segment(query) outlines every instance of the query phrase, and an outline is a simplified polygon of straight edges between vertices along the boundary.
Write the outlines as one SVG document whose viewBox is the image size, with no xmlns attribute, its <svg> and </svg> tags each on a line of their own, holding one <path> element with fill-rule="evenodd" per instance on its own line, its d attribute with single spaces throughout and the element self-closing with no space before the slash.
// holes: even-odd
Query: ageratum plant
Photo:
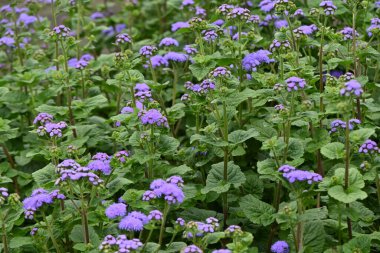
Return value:
<svg viewBox="0 0 380 253">
<path fill-rule="evenodd" d="M 343 1 L 239 0 L 137 0 L 115 1 L 61 0 L 10 0 L 0 6 L 0 251 L 5 253 L 28 252 L 95 252 L 266 253 L 380 252 L 380 151 L 379 147 L 380 99 L 380 2 L 349 0 Z"/>
</svg>

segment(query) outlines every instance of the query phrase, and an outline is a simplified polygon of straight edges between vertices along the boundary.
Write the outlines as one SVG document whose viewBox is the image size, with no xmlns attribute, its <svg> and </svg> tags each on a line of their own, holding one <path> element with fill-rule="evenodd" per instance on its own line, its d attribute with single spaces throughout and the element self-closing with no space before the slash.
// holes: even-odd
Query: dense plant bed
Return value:
<svg viewBox="0 0 380 253">
<path fill-rule="evenodd" d="M 352 0 L 317 1 L 265 0 L 261 1 L 151 0 L 98 1 L 80 0 L 11 0 L 0 8 L 0 194 L 1 252 L 183 252 L 246 253 L 263 252 L 285 253 L 380 252 L 380 151 L 377 145 L 380 119 L 380 2 Z"/>
</svg>

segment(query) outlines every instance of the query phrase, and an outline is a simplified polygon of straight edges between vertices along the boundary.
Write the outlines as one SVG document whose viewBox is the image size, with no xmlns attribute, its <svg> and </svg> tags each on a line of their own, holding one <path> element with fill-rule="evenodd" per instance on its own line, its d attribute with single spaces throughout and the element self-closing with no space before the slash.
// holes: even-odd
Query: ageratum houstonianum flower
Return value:
<svg viewBox="0 0 380 253">
<path fill-rule="evenodd" d="M 368 139 L 361 145 L 359 149 L 359 153 L 368 154 L 380 153 L 380 149 L 378 148 L 377 143 L 369 139 Z"/>
<path fill-rule="evenodd" d="M 322 177 L 320 174 L 313 172 L 301 170 L 297 170 L 298 169 L 283 174 L 284 179 L 285 178 L 290 182 L 288 183 L 293 183 L 297 181 L 300 182 L 305 182 L 305 181 L 309 184 L 316 183 L 322 181 L 323 178 Z"/>
<path fill-rule="evenodd" d="M 172 176 L 166 179 L 166 182 L 172 184 L 177 185 L 179 187 L 183 187 L 184 179 L 183 181 L 182 177 L 178 176 L 174 176 L 176 175 Z"/>
<path fill-rule="evenodd" d="M 127 211 L 127 205 L 123 203 L 114 203 L 112 204 L 106 208 L 105 212 L 106 216 L 110 219 L 114 219 L 118 217 L 122 217 L 126 215 Z"/>
<path fill-rule="evenodd" d="M 250 17 L 250 11 L 248 9 L 240 7 L 235 7 L 229 11 L 226 18 L 231 19 L 248 20 Z"/>
<path fill-rule="evenodd" d="M 104 14 L 100 12 L 95 12 L 91 14 L 90 18 L 93 20 L 95 20 L 105 18 Z"/>
<path fill-rule="evenodd" d="M 148 223 L 149 221 L 148 217 L 144 214 L 140 212 L 136 211 L 134 211 L 130 213 L 121 220 L 118 227 L 122 230 L 133 231 L 140 231 L 142 230 L 144 225 Z"/>
<path fill-rule="evenodd" d="M 32 24 L 37 21 L 37 17 L 28 15 L 29 14 L 23 13 L 21 13 L 17 21 L 17 25 L 20 26 L 22 25 L 27 26 L 31 24 Z"/>
<path fill-rule="evenodd" d="M 286 241 L 278 241 L 274 243 L 271 247 L 271 252 L 276 253 L 289 253 L 289 246 Z"/>
<path fill-rule="evenodd" d="M 70 159 L 66 159 L 64 160 L 60 163 L 57 166 L 57 172 L 61 172 L 60 171 L 65 169 L 68 170 L 66 169 L 76 170 L 80 168 L 82 166 L 75 161 L 76 160 Z"/>
<path fill-rule="evenodd" d="M 340 90 L 340 95 L 343 96 L 348 96 L 353 95 L 357 97 L 361 96 L 361 95 L 363 92 L 363 90 L 360 83 L 356 80 L 351 80 L 347 82 L 346 82 L 344 86 L 345 87 Z"/>
<path fill-rule="evenodd" d="M 148 190 L 144 192 L 142 199 L 144 201 L 149 201 L 153 199 L 156 199 L 157 197 L 157 196 L 154 191 Z"/>
<path fill-rule="evenodd" d="M 8 190 L 8 189 L 4 187 L 0 187 L 0 206 L 3 202 L 4 204 L 4 202 L 9 195 Z"/>
<path fill-rule="evenodd" d="M 297 17 L 296 16 L 302 17 L 305 16 L 305 15 L 302 9 L 298 9 L 294 12 L 293 16 Z"/>
<path fill-rule="evenodd" d="M 190 45 L 185 45 L 183 49 L 186 53 L 186 54 L 190 55 L 194 55 L 194 54 L 198 53 L 198 51 L 194 46 Z"/>
<path fill-rule="evenodd" d="M 290 42 L 288 40 L 280 41 L 279 41 L 275 39 L 271 44 L 269 48 L 269 49 L 271 52 L 284 51 L 291 48 L 290 46 Z"/>
<path fill-rule="evenodd" d="M 283 173 L 283 175 L 285 175 L 290 172 L 293 171 L 297 170 L 296 169 L 295 167 L 285 164 L 286 165 L 282 165 L 278 170 L 278 171 Z"/>
<path fill-rule="evenodd" d="M 110 252 L 110 251 L 114 252 L 114 251 L 122 253 L 127 253 L 136 251 L 143 246 L 143 243 L 138 239 L 134 239 L 128 240 L 126 236 L 124 235 L 119 235 L 116 239 L 115 237 L 111 235 L 107 235 L 103 240 L 99 246 L 99 250 L 103 252 Z"/>
<path fill-rule="evenodd" d="M 157 47 L 148 45 L 146 46 L 141 47 L 139 51 L 140 55 L 144 57 L 149 58 L 157 51 Z"/>
<path fill-rule="evenodd" d="M 208 42 L 212 42 L 216 40 L 218 37 L 218 35 L 216 31 L 212 30 L 205 30 L 207 31 L 202 31 L 203 39 Z"/>
<path fill-rule="evenodd" d="M 124 44 L 128 44 L 132 43 L 132 38 L 126 33 L 121 33 L 116 36 L 116 39 L 115 44 L 118 45 Z"/>
<path fill-rule="evenodd" d="M 157 221 L 161 221 L 163 217 L 163 213 L 158 210 L 154 210 L 150 212 L 148 216 L 149 221 L 150 220 Z"/>
<path fill-rule="evenodd" d="M 179 42 L 176 39 L 169 37 L 162 39 L 160 43 L 159 44 L 160 47 L 178 46 L 179 46 Z"/>
<path fill-rule="evenodd" d="M 271 63 L 275 61 L 274 59 L 270 59 L 269 56 L 272 53 L 267 50 L 258 50 L 258 51 L 247 55 L 243 58 L 242 63 L 243 68 L 248 72 L 257 71 L 257 67 L 264 63 L 267 64 Z"/>
<path fill-rule="evenodd" d="M 299 38 L 303 36 L 307 36 L 311 35 L 316 31 L 318 30 L 317 26 L 313 24 L 311 25 L 303 25 L 293 30 L 293 32 L 297 38 Z"/>
<path fill-rule="evenodd" d="M 50 114 L 43 112 L 41 113 L 39 113 L 35 118 L 33 122 L 33 124 L 38 124 L 38 123 L 42 125 L 46 125 L 44 124 L 52 122 L 53 118 L 54 117 Z"/>
<path fill-rule="evenodd" d="M 195 245 L 190 245 L 186 247 L 180 252 L 187 253 L 203 253 L 203 252 L 200 248 Z"/>
<path fill-rule="evenodd" d="M 37 130 L 37 134 L 41 136 L 45 135 L 46 132 L 50 137 L 62 137 L 62 130 L 66 128 L 67 126 L 67 124 L 65 122 L 61 121 L 62 122 L 55 123 L 49 122 L 44 125 L 46 126 L 40 126 Z"/>
<path fill-rule="evenodd" d="M 339 119 L 335 119 L 337 120 L 332 121 L 330 125 L 331 127 L 331 128 L 329 132 L 330 134 L 333 133 L 337 132 L 340 129 L 345 129 L 346 127 L 346 122 Z M 349 130 L 355 129 L 354 128 L 354 126 L 358 124 L 361 124 L 361 121 L 357 119 L 350 119 L 349 122 Z"/>
<path fill-rule="evenodd" d="M 70 36 L 70 32 L 71 32 L 70 28 L 67 27 L 63 25 L 59 25 L 55 27 L 54 27 L 52 31 L 52 35 L 55 35 L 59 37 L 60 38 L 65 38 L 69 36 Z"/>
<path fill-rule="evenodd" d="M 272 12 L 270 11 L 274 10 L 276 1 L 274 0 L 262 0 L 259 4 L 259 6 L 261 10 L 261 11 L 266 12 Z"/>
<path fill-rule="evenodd" d="M 92 173 L 89 168 L 85 167 L 81 167 L 74 170 L 75 169 L 64 169 L 60 171 L 59 170 L 60 177 L 56 180 L 55 184 L 57 185 L 62 183 L 68 180 L 74 181 L 83 180 L 85 179 L 90 183 L 95 186 L 99 185 L 103 183 L 103 180 L 99 178 L 96 174 Z"/>
<path fill-rule="evenodd" d="M 169 204 L 183 203 L 185 197 L 183 192 L 181 188 L 174 184 L 169 183 L 165 183 L 160 187 L 154 190 L 154 191 L 158 198 L 163 197 L 165 201 Z"/>
<path fill-rule="evenodd" d="M 232 251 L 228 249 L 218 249 L 220 250 L 215 250 L 211 252 L 213 253 L 232 253 Z"/>
<path fill-rule="evenodd" d="M 38 232 L 38 227 L 33 227 L 35 228 L 32 228 L 31 232 L 30 230 L 30 235 L 33 236 Z"/>
<path fill-rule="evenodd" d="M 284 27 L 288 27 L 288 23 L 287 20 L 276 20 L 274 23 L 275 28 L 279 29 Z"/>
<path fill-rule="evenodd" d="M 223 67 L 218 67 L 216 68 L 212 71 L 211 71 L 209 75 L 212 77 L 216 78 L 220 77 L 220 78 L 224 77 L 228 77 L 231 76 L 231 73 L 227 68 Z"/>
<path fill-rule="evenodd" d="M 99 171 L 103 173 L 105 175 L 110 175 L 112 170 L 110 164 L 110 160 L 103 160 L 105 161 L 99 160 L 93 160 L 92 162 L 91 160 L 87 166 L 87 168 L 93 171 Z"/>
<path fill-rule="evenodd" d="M 126 106 L 122 108 L 120 112 L 122 114 L 129 114 L 134 112 L 134 109 L 133 108 L 129 106 Z"/>
<path fill-rule="evenodd" d="M 374 34 L 379 34 L 380 30 L 380 18 L 372 18 L 371 21 L 371 25 L 367 28 L 366 32 L 367 31 L 368 36 L 370 36 L 370 37 Z"/>
<path fill-rule="evenodd" d="M 205 17 L 207 14 L 206 10 L 198 6 L 196 6 L 195 9 L 195 15 Z"/>
<path fill-rule="evenodd" d="M 50 192 L 42 188 L 38 188 L 33 191 L 31 195 L 23 200 L 23 207 L 26 220 L 27 219 L 33 219 L 34 217 L 35 212 L 40 208 L 45 205 L 53 204 L 54 200 L 57 199 L 65 199 L 65 197 L 63 194 L 59 193 L 59 190 L 54 190 Z"/>
<path fill-rule="evenodd" d="M 319 6 L 323 8 L 324 10 L 325 15 L 330 16 L 328 15 L 332 15 L 336 12 L 334 11 L 338 8 L 333 4 L 333 2 L 329 0 L 325 1 L 322 1 Z"/>
<path fill-rule="evenodd" d="M 157 55 L 153 56 L 148 60 L 144 66 L 144 68 L 149 68 L 149 64 L 151 64 L 152 68 L 155 69 L 159 67 L 167 67 L 169 66 L 169 62 L 162 56 L 160 55 Z M 150 63 L 149 61 L 150 59 Z"/>
<path fill-rule="evenodd" d="M 231 236 L 235 234 L 241 234 L 242 232 L 242 230 L 240 226 L 236 225 L 230 225 L 225 231 L 226 236 Z"/>
<path fill-rule="evenodd" d="M 169 52 L 164 55 L 164 59 L 168 61 L 169 62 L 185 62 L 189 60 L 189 56 L 187 54 L 176 52 Z"/>
<path fill-rule="evenodd" d="M 174 222 L 181 227 L 184 227 L 185 225 L 185 220 L 182 218 L 176 218 L 178 219 Z"/>
<path fill-rule="evenodd" d="M 126 150 L 122 150 L 117 152 L 116 152 L 114 156 L 114 159 L 117 159 L 119 162 L 124 163 L 125 163 L 130 155 L 128 151 Z"/>
<path fill-rule="evenodd" d="M 222 13 L 220 14 L 227 15 L 234 7 L 235 6 L 228 4 L 222 4 L 222 5 L 218 7 L 217 12 Z"/>
<path fill-rule="evenodd" d="M 164 127 L 168 128 L 169 127 L 168 123 L 167 118 L 160 113 L 157 109 L 151 109 L 147 111 L 141 111 L 138 113 L 138 117 L 139 117 L 142 124 L 145 125 L 155 125 L 159 127 Z"/>
<path fill-rule="evenodd" d="M 339 33 L 343 35 L 343 39 L 346 40 L 352 40 L 353 38 L 354 33 L 357 38 L 359 35 L 359 33 L 355 30 L 352 29 L 352 27 L 344 27 Z"/>
<path fill-rule="evenodd" d="M 174 23 L 171 26 L 171 31 L 174 32 L 180 29 L 185 28 L 189 28 L 190 26 L 191 25 L 187 22 L 180 22 L 182 21 Z"/>
<path fill-rule="evenodd" d="M 287 89 L 289 92 L 294 91 L 296 91 L 300 89 L 304 89 L 306 85 L 306 83 L 305 79 L 297 77 L 291 77 L 285 80 L 285 81 L 287 85 Z"/>
<path fill-rule="evenodd" d="M 275 110 L 280 111 L 284 110 L 285 108 L 286 107 L 282 104 L 277 104 L 279 105 L 275 105 L 274 108 Z"/>
<path fill-rule="evenodd" d="M 5 37 L 1 37 L 0 40 L 0 46 L 4 45 L 9 47 L 13 47 L 15 44 L 15 40 L 11 37 L 3 36 Z"/>
</svg>

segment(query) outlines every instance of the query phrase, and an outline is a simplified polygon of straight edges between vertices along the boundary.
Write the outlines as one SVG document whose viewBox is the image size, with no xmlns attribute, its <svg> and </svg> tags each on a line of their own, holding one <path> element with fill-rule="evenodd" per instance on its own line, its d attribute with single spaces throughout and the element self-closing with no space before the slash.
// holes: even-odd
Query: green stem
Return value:
<svg viewBox="0 0 380 253">
<path fill-rule="evenodd" d="M 299 57 L 296 44 L 297 43 L 294 35 L 292 24 L 288 15 L 284 15 L 287 21 L 291 35 L 292 41 L 292 45 L 293 49 L 296 53 L 296 63 L 298 67 L 299 61 Z"/>
<path fill-rule="evenodd" d="M 227 106 L 225 101 L 223 101 L 223 122 L 224 120 L 223 128 L 223 132 L 224 140 L 227 144 L 228 142 L 228 125 L 227 110 Z M 228 192 L 224 192 L 222 197 L 223 199 L 223 212 L 224 226 L 226 226 L 228 217 Z M 228 155 L 229 151 L 228 146 L 224 148 L 224 164 L 223 179 L 226 184 L 228 181 Z"/>
<path fill-rule="evenodd" d="M 53 245 L 57 253 L 61 253 L 60 247 L 59 246 L 55 238 L 52 230 L 51 225 L 48 221 L 46 216 L 44 212 L 42 212 L 43 220 L 45 221 L 49 235 L 50 235 Z"/>
<path fill-rule="evenodd" d="M 90 242 L 89 230 L 88 223 L 87 213 L 87 209 L 82 189 L 82 187 L 80 187 L 81 201 L 81 207 L 82 225 L 82 229 L 83 233 L 84 241 L 85 244 L 89 244 Z"/>
<path fill-rule="evenodd" d="M 350 158 L 350 130 L 348 126 L 350 125 L 349 118 L 348 116 L 346 121 L 345 136 L 345 171 L 344 184 L 344 188 L 346 191 L 349 187 L 349 178 Z M 352 239 L 352 226 L 351 221 L 349 217 L 347 217 L 347 221 L 348 235 L 349 239 Z M 346 204 L 347 208 L 349 208 L 349 204 Z"/>
<path fill-rule="evenodd" d="M 172 96 L 172 106 L 176 103 L 177 91 L 178 74 L 176 66 L 173 66 L 173 84 L 172 89 L 173 87 Z"/>
<path fill-rule="evenodd" d="M 302 221 L 299 221 L 297 225 L 297 239 L 298 251 L 301 252 L 302 252 L 303 248 L 303 230 L 304 225 Z M 303 213 L 303 209 L 302 198 L 299 196 L 297 200 L 297 206 L 299 218 Z"/>
<path fill-rule="evenodd" d="M 163 238 L 165 230 L 165 225 L 168 213 L 169 213 L 170 209 L 170 207 L 168 203 L 166 201 L 165 204 L 163 215 L 162 221 L 160 229 L 159 240 L 159 245 L 162 247 Z"/>
<path fill-rule="evenodd" d="M 377 192 L 379 207 L 380 205 L 380 186 L 379 171 L 377 166 L 375 172 L 376 172 L 375 177 Z"/>
<path fill-rule="evenodd" d="M 6 231 L 5 222 L 5 217 L 2 217 L 2 241 L 3 245 L 4 253 L 9 253 L 8 244 Z"/>
</svg>

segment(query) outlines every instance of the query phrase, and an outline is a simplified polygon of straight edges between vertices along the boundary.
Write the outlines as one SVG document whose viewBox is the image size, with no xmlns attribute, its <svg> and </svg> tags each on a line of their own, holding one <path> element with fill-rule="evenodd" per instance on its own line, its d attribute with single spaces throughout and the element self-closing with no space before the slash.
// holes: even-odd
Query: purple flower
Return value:
<svg viewBox="0 0 380 253">
<path fill-rule="evenodd" d="M 179 186 L 177 187 L 182 187 L 184 182 L 185 181 L 181 178 L 183 177 L 177 176 L 172 176 L 167 179 L 166 180 L 167 183 L 173 184 Z"/>
<path fill-rule="evenodd" d="M 157 197 L 154 191 L 148 190 L 145 192 L 144 193 L 142 199 L 144 201 L 149 201 L 153 199 L 156 199 Z"/>
<path fill-rule="evenodd" d="M 275 5 L 276 1 L 274 0 L 264 0 L 259 3 L 259 8 L 260 6 L 261 11 L 266 12 L 267 12 L 267 13 L 272 11 L 273 10 L 274 10 Z"/>
<path fill-rule="evenodd" d="M 138 115 L 138 116 L 140 119 L 142 124 L 145 125 L 149 124 L 150 125 L 155 125 L 159 127 L 164 127 L 168 128 L 169 127 L 168 123 L 167 118 L 160 113 L 157 109 L 151 109 L 147 111 L 140 111 Z"/>
<path fill-rule="evenodd" d="M 125 150 L 121 150 L 121 151 L 116 152 L 114 156 L 114 158 L 118 160 L 119 162 L 124 163 L 125 163 L 130 154 L 129 153 L 129 152 Z"/>
<path fill-rule="evenodd" d="M 110 219 L 114 219 L 118 217 L 122 217 L 126 215 L 127 209 L 127 205 L 123 203 L 113 203 L 115 204 L 111 204 L 105 211 L 106 216 Z"/>
<path fill-rule="evenodd" d="M 167 46 L 165 47 L 174 46 L 179 46 L 179 45 L 178 41 L 173 38 L 169 37 L 162 39 L 160 43 L 159 44 L 160 47 L 163 47 Z"/>
<path fill-rule="evenodd" d="M 145 68 L 149 68 L 149 65 L 151 63 L 153 69 L 155 69 L 159 67 L 168 67 L 169 63 L 163 56 L 159 55 L 154 55 L 156 56 L 153 56 L 148 60 L 146 65 L 144 65 Z M 149 62 L 150 59 L 150 63 Z"/>
<path fill-rule="evenodd" d="M 116 245 L 116 241 L 117 242 L 115 237 L 111 235 L 107 235 L 103 240 L 100 245 L 99 248 L 99 250 L 108 249 L 114 245 Z"/>
<path fill-rule="evenodd" d="M 328 0 L 326 1 L 322 1 L 319 6 L 323 8 L 324 10 L 325 15 L 330 16 L 328 15 L 332 15 L 336 12 L 334 11 L 338 8 L 333 4 L 333 2 Z"/>
<path fill-rule="evenodd" d="M 128 44 L 132 43 L 132 38 L 126 33 L 121 33 L 116 36 L 116 39 L 115 44 L 118 45 L 124 44 Z"/>
<path fill-rule="evenodd" d="M 134 112 L 134 109 L 132 107 L 126 106 L 127 107 L 123 107 L 120 112 L 122 114 L 129 114 Z"/>
<path fill-rule="evenodd" d="M 110 165 L 110 161 L 108 160 L 103 160 L 105 161 L 99 160 L 94 160 L 90 162 L 89 163 L 86 167 L 93 171 L 100 171 L 105 175 L 110 175 L 112 170 Z"/>
<path fill-rule="evenodd" d="M 305 15 L 302 9 L 297 9 L 294 13 L 293 15 L 296 16 L 300 16 L 301 17 L 305 16 Z"/>
<path fill-rule="evenodd" d="M 189 60 L 189 56 L 187 54 L 176 52 L 168 52 L 168 53 L 164 55 L 164 59 L 168 61 L 168 62 L 172 61 L 175 62 L 187 62 L 185 61 Z"/>
<path fill-rule="evenodd" d="M 288 40 L 283 41 L 279 41 L 275 39 L 271 44 L 269 48 L 269 49 L 271 52 L 275 52 L 277 51 L 290 49 L 290 44 Z"/>
<path fill-rule="evenodd" d="M 297 28 L 293 30 L 294 33 L 297 38 L 299 38 L 304 35 L 305 36 L 311 35 L 312 34 L 316 31 L 318 30 L 317 26 L 313 24 L 311 25 L 304 25 Z"/>
<path fill-rule="evenodd" d="M 276 20 L 274 23 L 275 27 L 278 29 L 282 28 L 283 27 L 288 27 L 288 22 L 285 20 Z"/>
<path fill-rule="evenodd" d="M 352 40 L 353 38 L 354 32 L 356 37 L 360 36 L 359 35 L 359 34 L 355 29 L 355 31 L 350 27 L 346 27 L 342 29 L 339 33 L 343 35 L 344 36 L 343 39 L 346 40 Z"/>
<path fill-rule="evenodd" d="M 208 42 L 212 42 L 216 40 L 218 37 L 218 35 L 216 31 L 212 30 L 208 30 L 206 31 L 202 31 L 203 37 L 204 40 Z"/>
<path fill-rule="evenodd" d="M 366 154 L 370 153 L 371 154 L 376 153 L 380 153 L 380 151 L 377 145 L 377 143 L 369 139 L 365 141 L 364 144 L 361 145 L 359 149 L 359 153 L 363 153 Z"/>
<path fill-rule="evenodd" d="M 181 6 L 181 7 L 190 6 L 195 4 L 194 1 L 195 0 L 183 0 Z"/>
<path fill-rule="evenodd" d="M 198 229 L 203 232 L 206 233 L 214 233 L 215 231 L 215 227 L 211 224 L 207 224 L 201 223 L 199 227 L 198 225 Z"/>
<path fill-rule="evenodd" d="M 92 20 L 101 19 L 105 17 L 103 13 L 99 12 L 96 12 L 92 13 L 90 17 Z"/>
<path fill-rule="evenodd" d="M 8 197 L 9 196 L 8 191 L 8 189 L 4 187 L 0 187 L 0 197 Z"/>
<path fill-rule="evenodd" d="M 260 16 L 256 15 L 251 15 L 247 22 L 252 23 L 256 23 L 256 24 L 260 23 Z"/>
<path fill-rule="evenodd" d="M 282 165 L 278 170 L 278 171 L 283 173 L 284 176 L 288 173 L 292 171 L 295 171 L 296 169 L 295 167 L 288 165 L 284 164 L 286 165 Z"/>
<path fill-rule="evenodd" d="M 76 170 L 81 167 L 80 164 L 78 164 L 75 160 L 71 159 L 66 159 L 64 160 L 60 163 L 57 165 L 57 170 L 58 172 L 65 169 Z"/>
<path fill-rule="evenodd" d="M 337 120 L 332 121 L 330 125 L 331 127 L 330 134 L 333 133 L 337 132 L 339 128 L 341 129 L 345 129 L 346 127 L 346 122 L 343 121 L 339 119 L 335 119 Z M 361 124 L 361 121 L 357 119 L 353 119 L 349 120 L 349 130 L 355 129 L 354 128 L 354 126 L 358 124 Z"/>
<path fill-rule="evenodd" d="M 250 11 L 248 9 L 240 7 L 235 7 L 227 14 L 227 18 L 229 19 L 233 19 L 248 20 L 250 17 Z"/>
<path fill-rule="evenodd" d="M 99 178 L 96 174 L 92 173 L 89 168 L 85 167 L 81 167 L 74 170 L 70 169 L 66 169 L 59 171 L 61 177 L 57 179 L 55 183 L 57 185 L 67 180 L 76 181 L 83 179 L 87 179 L 89 183 L 96 186 L 101 184 L 102 182 L 103 184 L 103 180 Z"/>
<path fill-rule="evenodd" d="M 296 169 L 296 170 L 291 171 L 288 173 L 284 173 L 283 176 L 285 178 L 291 183 L 298 181 L 300 182 L 307 181 L 308 184 L 311 184 L 315 182 L 319 182 L 322 181 L 322 177 L 320 174 L 313 172 L 305 171 Z"/>
<path fill-rule="evenodd" d="M 177 224 L 182 227 L 185 226 L 185 220 L 182 218 L 176 218 L 178 219 L 174 222 Z"/>
<path fill-rule="evenodd" d="M 232 74 L 231 73 L 227 68 L 223 67 L 218 67 L 214 69 L 214 70 L 210 72 L 210 76 L 217 78 L 220 77 L 228 77 Z"/>
<path fill-rule="evenodd" d="M 139 52 L 141 56 L 148 58 L 151 58 L 149 57 L 153 56 L 153 52 L 154 54 L 157 50 L 158 49 L 154 46 L 151 46 L 147 45 L 149 46 L 144 46 L 140 48 Z"/>
<path fill-rule="evenodd" d="M 148 219 L 151 220 L 161 221 L 163 217 L 162 211 L 161 213 L 159 210 L 154 210 L 150 212 L 148 216 Z"/>
<path fill-rule="evenodd" d="M 108 154 L 100 152 L 96 153 L 93 157 L 92 155 L 92 160 L 98 160 L 103 161 L 110 160 L 110 156 Z"/>
<path fill-rule="evenodd" d="M 36 117 L 33 122 L 33 124 L 37 124 L 38 123 L 42 125 L 46 125 L 44 124 L 52 122 L 53 118 L 53 116 L 47 113 L 41 112 L 43 113 L 39 113 Z"/>
<path fill-rule="evenodd" d="M 183 202 L 185 197 L 183 192 L 181 188 L 176 185 L 169 183 L 165 183 L 160 187 L 156 189 L 154 189 L 154 191 L 158 198 L 159 197 L 164 197 L 168 204 L 172 204 L 181 203 Z"/>
<path fill-rule="evenodd" d="M 360 83 L 356 80 L 351 80 L 345 83 L 345 87 L 340 90 L 340 95 L 345 96 L 355 95 L 355 96 L 359 97 L 363 92 L 363 90 Z"/>
<path fill-rule="evenodd" d="M 196 6 L 195 9 L 195 15 L 205 17 L 207 14 L 206 10 L 198 6 Z"/>
<path fill-rule="evenodd" d="M 269 56 L 272 53 L 267 50 L 259 50 L 256 52 L 252 53 L 245 56 L 242 61 L 242 65 L 245 70 L 249 72 L 253 71 L 257 71 L 257 67 L 264 63 L 268 64 L 275 61 L 275 60 L 269 58 Z"/>
<path fill-rule="evenodd" d="M 142 221 L 144 225 L 148 223 L 149 221 L 149 220 L 148 216 L 142 213 L 143 212 L 136 211 L 132 211 L 134 212 L 129 213 L 129 216 L 136 218 Z"/>
<path fill-rule="evenodd" d="M 33 227 L 30 233 L 31 236 L 33 236 L 37 233 L 38 229 L 38 227 L 34 227 L 34 229 Z"/>
<path fill-rule="evenodd" d="M 76 69 L 83 70 L 88 64 L 88 62 L 84 60 L 80 60 L 76 62 L 75 67 Z"/>
<path fill-rule="evenodd" d="M 282 104 L 277 104 L 279 105 L 275 105 L 274 108 L 275 110 L 280 111 L 284 110 L 285 108 L 286 107 Z"/>
<path fill-rule="evenodd" d="M 139 219 L 128 215 L 121 220 L 118 226 L 120 230 L 135 231 L 140 231 L 142 230 L 144 225 L 142 221 Z"/>
<path fill-rule="evenodd" d="M 186 247 L 181 251 L 184 253 L 203 253 L 203 251 L 195 245 L 190 245 Z"/>
<path fill-rule="evenodd" d="M 289 246 L 286 241 L 278 241 L 274 243 L 271 247 L 271 251 L 274 253 L 289 253 Z"/>
<path fill-rule="evenodd" d="M 31 16 L 25 13 L 21 13 L 17 21 L 17 24 L 20 25 L 28 26 L 28 25 L 32 24 L 37 21 L 37 18 L 35 16 Z"/>
<path fill-rule="evenodd" d="M 225 15 L 227 15 L 234 7 L 233 5 L 227 4 L 222 4 L 222 5 L 218 7 L 217 11 L 222 14 Z"/>
<path fill-rule="evenodd" d="M 220 27 L 225 23 L 224 20 L 220 19 L 217 20 L 212 23 L 212 24 L 216 25 Z"/>
<path fill-rule="evenodd" d="M 41 207 L 46 204 L 51 204 L 53 203 L 55 199 L 65 199 L 65 197 L 62 193 L 61 195 L 58 190 L 53 190 L 52 192 L 48 192 L 47 190 L 40 188 L 33 191 L 30 197 L 25 198 L 22 203 L 23 203 L 23 207 L 26 220 L 27 219 L 33 219 L 34 215 L 35 212 Z"/>
<path fill-rule="evenodd" d="M 195 47 L 188 45 L 184 45 L 186 46 L 182 49 L 186 52 L 186 54 L 190 55 L 194 55 L 194 54 L 198 53 L 198 51 Z"/>
<path fill-rule="evenodd" d="M 1 37 L 0 40 L 0 46 L 5 45 L 9 47 L 10 47 L 14 46 L 15 42 L 15 40 L 13 38 L 9 37 L 4 36 L 6 37 Z"/>
<path fill-rule="evenodd" d="M 65 38 L 66 37 L 70 36 L 70 34 L 71 30 L 67 27 L 63 25 L 59 25 L 55 27 L 54 27 L 52 31 L 53 33 L 54 34 L 58 36 L 59 37 Z"/>
<path fill-rule="evenodd" d="M 239 33 L 237 33 L 233 35 L 232 39 L 236 41 L 239 40 Z M 246 32 L 241 32 L 241 34 L 242 38 L 247 36 L 249 34 Z"/>
<path fill-rule="evenodd" d="M 232 251 L 228 249 L 219 249 L 221 250 L 215 250 L 211 252 L 213 253 L 232 253 Z"/>
<path fill-rule="evenodd" d="M 228 234 L 234 234 L 236 232 L 240 232 L 242 231 L 240 226 L 236 225 L 231 225 L 224 231 Z"/>
<path fill-rule="evenodd" d="M 145 83 L 137 83 L 134 88 L 135 92 L 138 91 L 150 91 L 150 87 Z"/>
<path fill-rule="evenodd" d="M 174 32 L 182 28 L 189 28 L 190 26 L 191 25 L 187 22 L 175 22 L 177 23 L 173 23 L 171 26 L 171 31 Z"/>
<path fill-rule="evenodd" d="M 52 123 L 50 122 L 46 123 L 44 127 L 44 131 L 49 134 L 50 137 L 62 137 L 62 129 L 65 129 L 67 126 L 68 125 L 64 122 L 63 121 L 56 123 Z M 38 130 L 37 129 L 37 133 L 40 134 Z"/>
<path fill-rule="evenodd" d="M 287 85 L 287 89 L 289 92 L 293 91 L 297 91 L 299 89 L 304 89 L 306 85 L 306 80 L 298 77 L 291 77 L 285 80 Z"/>
<path fill-rule="evenodd" d="M 157 189 L 161 187 L 165 184 L 166 184 L 166 181 L 162 179 L 155 179 L 157 180 L 153 180 L 150 185 L 150 189 L 153 190 Z"/>
</svg>

